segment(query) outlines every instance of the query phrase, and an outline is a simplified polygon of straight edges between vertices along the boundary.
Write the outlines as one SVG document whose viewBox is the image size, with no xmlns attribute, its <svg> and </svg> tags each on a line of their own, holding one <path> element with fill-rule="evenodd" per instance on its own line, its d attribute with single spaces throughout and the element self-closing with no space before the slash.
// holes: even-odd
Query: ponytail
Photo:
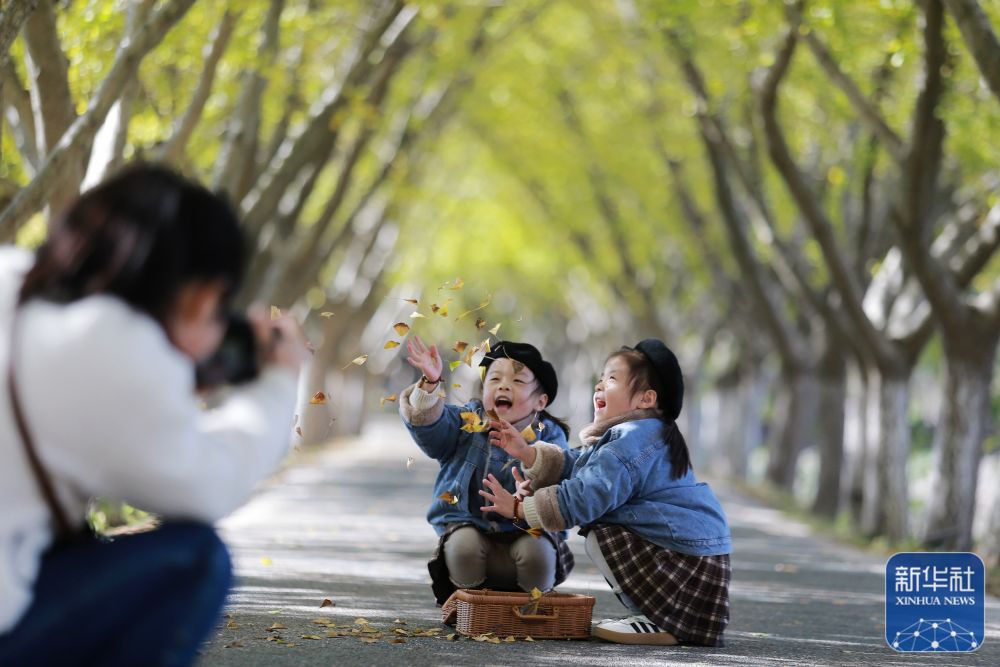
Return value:
<svg viewBox="0 0 1000 667">
<path fill-rule="evenodd" d="M 661 437 L 668 447 L 668 456 L 671 468 L 670 480 L 679 479 L 688 473 L 692 468 L 688 447 L 682 434 L 675 421 L 670 420 L 666 416 L 662 417 L 663 424 Z"/>
</svg>

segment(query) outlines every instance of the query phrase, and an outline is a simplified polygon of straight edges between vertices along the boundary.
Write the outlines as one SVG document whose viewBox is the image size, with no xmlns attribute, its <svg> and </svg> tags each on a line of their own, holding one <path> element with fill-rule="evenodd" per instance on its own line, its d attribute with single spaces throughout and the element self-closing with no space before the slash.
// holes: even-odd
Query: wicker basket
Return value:
<svg viewBox="0 0 1000 667">
<path fill-rule="evenodd" d="M 477 636 L 489 633 L 499 637 L 513 636 L 517 638 L 531 637 L 535 639 L 587 639 L 591 637 L 591 619 L 595 598 L 583 595 L 552 592 L 544 594 L 535 608 L 528 593 L 481 590 L 459 589 L 442 605 L 444 624 L 455 625 L 458 633 L 469 636 Z"/>
</svg>

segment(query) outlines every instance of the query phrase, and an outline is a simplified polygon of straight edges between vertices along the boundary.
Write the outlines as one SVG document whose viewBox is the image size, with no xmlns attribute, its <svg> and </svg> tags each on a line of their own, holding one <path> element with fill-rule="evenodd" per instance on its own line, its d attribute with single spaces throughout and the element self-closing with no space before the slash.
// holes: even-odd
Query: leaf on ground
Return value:
<svg viewBox="0 0 1000 667">
<path fill-rule="evenodd" d="M 393 631 L 395 634 L 403 636 L 409 636 L 410 634 L 407 630 L 400 628 L 395 628 Z"/>
<path fill-rule="evenodd" d="M 526 636 L 524 639 L 524 641 L 529 642 L 534 642 L 535 640 L 530 636 Z"/>
<path fill-rule="evenodd" d="M 457 634 L 455 633 L 451 633 L 443 637 L 448 641 L 455 641 L 457 638 Z"/>
<path fill-rule="evenodd" d="M 329 318 L 333 316 L 334 316 L 335 313 L 329 311 L 325 311 L 320 313 L 320 316 L 325 318 Z"/>
<path fill-rule="evenodd" d="M 498 332 L 501 327 L 501 323 L 497 323 L 493 328 L 489 329 L 490 334 L 494 335 L 492 336 L 497 336 Z"/>
<path fill-rule="evenodd" d="M 383 349 L 393 349 L 400 346 L 400 342 L 393 340 L 389 340 L 384 344 Z"/>
<path fill-rule="evenodd" d="M 468 343 L 463 341 L 456 341 L 452 349 L 457 353 L 461 354 L 465 352 L 466 348 L 468 347 Z"/>
<path fill-rule="evenodd" d="M 516 638 L 513 636 L 507 636 L 504 640 L 505 642 L 510 643 L 516 642 Z"/>
<path fill-rule="evenodd" d="M 316 635 L 301 635 L 302 640 L 303 639 L 314 640 L 319 640 L 323 639 L 320 636 Z"/>
<path fill-rule="evenodd" d="M 407 623 L 405 620 L 398 618 L 393 621 L 393 622 L 400 625 L 406 625 Z"/>
<path fill-rule="evenodd" d="M 391 403 L 396 402 L 397 398 L 397 394 L 392 394 L 388 396 L 381 397 L 380 402 L 380 407 L 384 407 L 387 402 Z"/>
<path fill-rule="evenodd" d="M 449 492 L 445 492 L 438 496 L 440 497 L 438 498 L 452 505 L 457 505 L 459 501 L 458 496 Z"/>
<path fill-rule="evenodd" d="M 324 598 L 320 604 L 320 608 L 324 608 L 330 606 L 335 606 L 335 603 L 331 600 L 332 599 Z"/>
<path fill-rule="evenodd" d="M 227 623 L 227 628 L 230 629 L 237 629 L 240 627 L 239 626 L 234 620 L 230 619 Z"/>
<path fill-rule="evenodd" d="M 266 641 L 275 642 L 281 642 L 283 641 L 280 636 L 275 635 L 271 635 L 266 638 Z"/>
<path fill-rule="evenodd" d="M 390 639 L 388 643 L 393 644 L 402 644 L 406 643 L 405 639 L 399 638 L 395 638 L 391 640 Z"/>
<path fill-rule="evenodd" d="M 527 443 L 531 443 L 537 440 L 537 436 L 530 423 L 520 432 Z"/>
<path fill-rule="evenodd" d="M 318 391 L 312 396 L 310 400 L 310 404 L 325 404 L 327 401 L 327 397 L 324 392 Z"/>
<path fill-rule="evenodd" d="M 235 640 L 235 641 L 229 643 L 224 646 L 224 648 L 233 648 L 244 647 L 243 643 L 239 640 Z"/>
<path fill-rule="evenodd" d="M 421 313 L 414 311 L 408 316 L 412 319 L 425 318 L 427 317 Z"/>
<path fill-rule="evenodd" d="M 370 625 L 370 621 L 362 617 L 358 617 L 354 622 L 355 625 L 363 626 L 367 626 Z"/>
<path fill-rule="evenodd" d="M 379 638 L 367 637 L 358 637 L 359 641 L 370 644 L 379 642 L 380 640 Z"/>
<path fill-rule="evenodd" d="M 274 632 L 280 630 L 287 629 L 287 627 L 280 623 L 276 622 L 266 628 L 266 632 Z"/>
<path fill-rule="evenodd" d="M 410 329 L 409 325 L 403 322 L 398 322 L 392 326 L 396 332 L 400 336 L 406 336 Z"/>
</svg>

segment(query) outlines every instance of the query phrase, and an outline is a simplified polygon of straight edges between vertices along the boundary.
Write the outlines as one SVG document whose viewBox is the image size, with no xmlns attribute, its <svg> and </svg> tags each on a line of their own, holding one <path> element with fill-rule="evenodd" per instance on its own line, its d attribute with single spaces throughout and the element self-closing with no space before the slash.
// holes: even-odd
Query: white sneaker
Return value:
<svg viewBox="0 0 1000 667">
<path fill-rule="evenodd" d="M 670 633 L 661 629 L 644 615 L 637 615 L 615 620 L 607 619 L 598 623 L 593 631 L 594 636 L 610 642 L 625 644 L 646 645 L 677 645 L 677 639 Z"/>
</svg>

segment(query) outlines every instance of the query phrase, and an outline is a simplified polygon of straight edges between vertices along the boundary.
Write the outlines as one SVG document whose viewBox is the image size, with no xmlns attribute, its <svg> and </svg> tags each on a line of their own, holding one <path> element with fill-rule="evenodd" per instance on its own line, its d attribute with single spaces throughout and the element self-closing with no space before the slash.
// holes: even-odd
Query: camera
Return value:
<svg viewBox="0 0 1000 667">
<path fill-rule="evenodd" d="M 207 359 L 197 364 L 195 371 L 197 389 L 204 389 L 226 385 L 234 385 L 251 381 L 258 376 L 260 369 L 258 357 L 258 343 L 252 326 L 247 318 L 240 314 L 231 314 L 228 318 L 225 334 L 217 350 Z"/>
</svg>

